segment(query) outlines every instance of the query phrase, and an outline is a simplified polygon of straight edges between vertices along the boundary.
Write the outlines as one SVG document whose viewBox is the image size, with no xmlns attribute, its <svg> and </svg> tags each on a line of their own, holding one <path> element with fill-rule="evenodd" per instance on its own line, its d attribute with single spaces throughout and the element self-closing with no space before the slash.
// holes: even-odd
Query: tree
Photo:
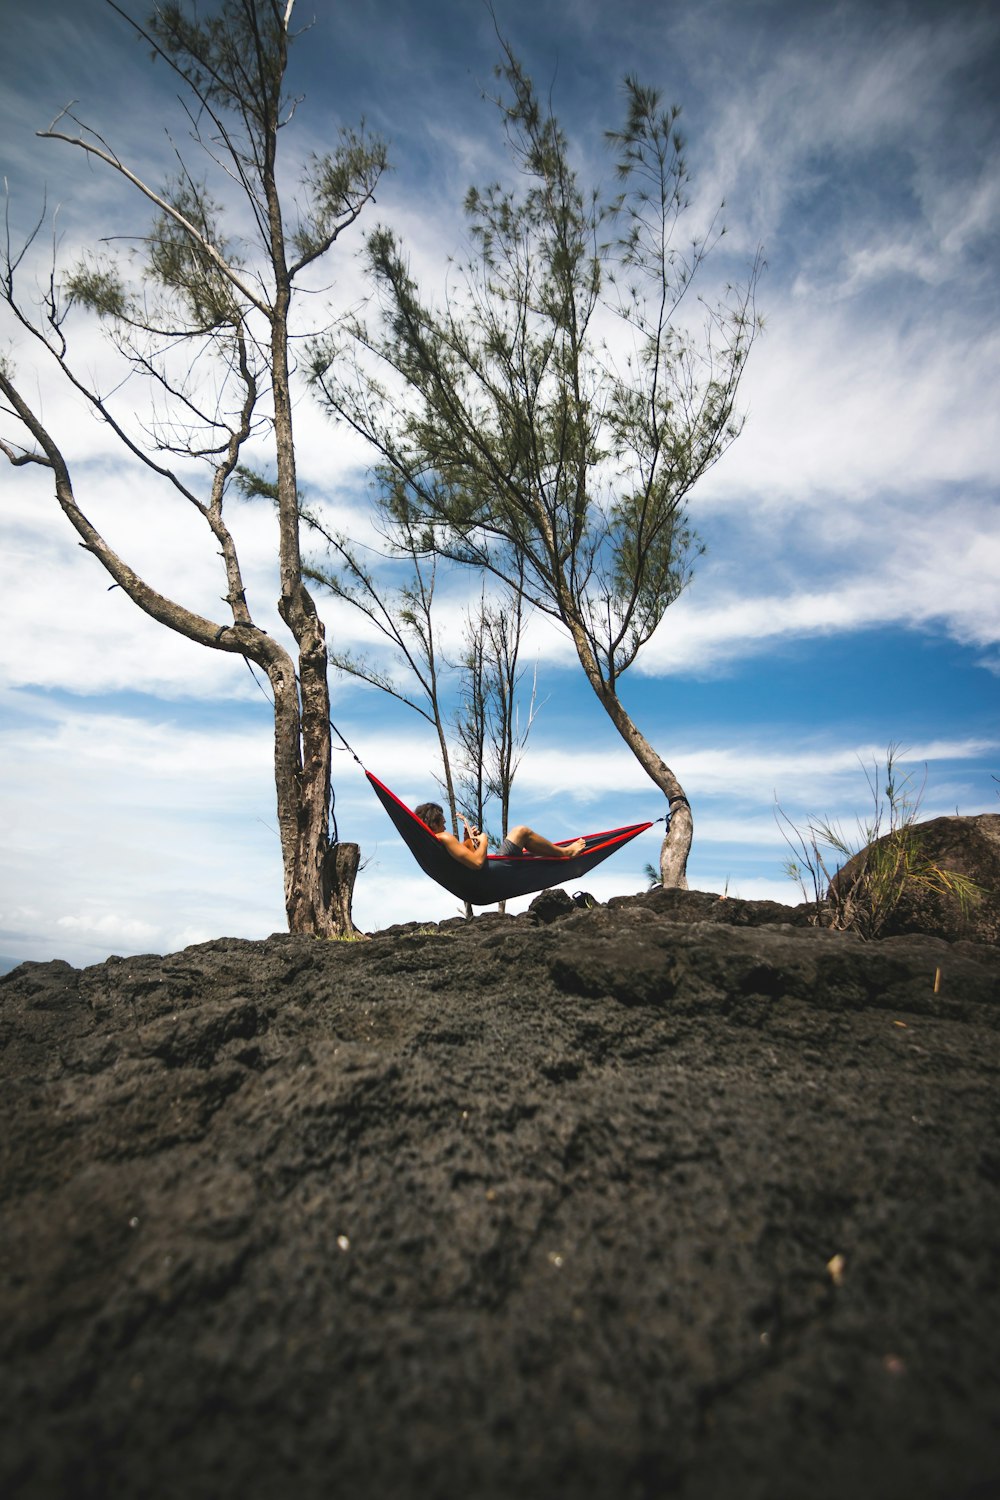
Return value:
<svg viewBox="0 0 1000 1500">
<path fill-rule="evenodd" d="M 660 856 L 664 884 L 683 885 L 694 823 L 683 787 L 633 721 L 621 700 L 618 684 L 687 582 L 699 545 L 686 518 L 686 497 L 741 431 L 735 403 L 739 381 L 758 326 L 753 300 L 761 259 L 712 306 L 700 301 L 701 327 L 689 315 L 691 282 L 724 231 L 713 226 L 682 249 L 677 231 L 690 201 L 677 108 L 664 110 L 658 92 L 626 79 L 627 117 L 621 132 L 608 132 L 617 156 L 618 192 L 584 191 L 571 164 L 568 143 L 553 113 L 542 108 L 521 65 L 503 42 L 501 115 L 521 188 L 470 189 L 465 205 L 473 249 L 439 311 L 422 299 L 396 237 L 382 227 L 366 243 L 383 310 L 372 326 L 357 317 L 314 349 L 313 380 L 330 413 L 366 436 L 379 451 L 395 507 L 429 529 L 441 553 L 516 585 L 522 569 L 524 595 L 567 629 L 588 681 L 613 724 L 669 803 L 672 819 Z M 350 341 L 360 353 L 362 376 L 345 378 L 337 359 Z"/>
<path fill-rule="evenodd" d="M 358 860 L 357 845 L 330 845 L 331 772 L 327 650 L 324 628 L 303 578 L 292 405 L 292 306 L 298 281 L 360 216 L 386 166 L 385 147 L 360 131 L 343 130 L 335 151 L 313 159 L 300 186 L 298 220 L 290 228 L 279 185 L 278 142 L 296 107 L 285 91 L 293 0 L 221 0 L 212 16 L 201 16 L 196 5 L 160 4 L 144 27 L 107 1 L 185 86 L 191 134 L 214 181 L 237 187 L 250 228 L 240 241 L 224 228 L 225 213 L 209 188 L 179 156 L 177 178 L 161 188 L 150 185 L 98 134 L 66 110 L 41 137 L 66 143 L 123 177 L 153 207 L 153 223 L 138 247 L 138 276 L 118 257 L 92 253 L 62 277 L 54 265 L 47 289 L 34 309 L 19 297 L 18 279 L 42 221 L 18 253 L 7 242 L 2 293 L 30 347 L 32 339 L 111 431 L 136 466 L 136 482 L 179 496 L 196 510 L 224 564 L 226 619 L 210 619 L 151 587 L 92 524 L 60 442 L 43 421 L 41 401 L 28 398 L 35 372 L 20 380 L 9 360 L 0 369 L 3 415 L 14 422 L 0 447 L 13 466 L 36 464 L 51 470 L 57 501 L 86 548 L 134 603 L 155 620 L 207 648 L 240 654 L 266 671 L 274 700 L 274 770 L 288 922 L 292 931 L 332 935 L 351 930 L 350 896 Z M 250 450 L 266 442 L 275 477 L 268 490 L 277 516 L 280 615 L 294 642 L 293 653 L 258 625 L 252 615 L 225 503 Z M 124 367 L 122 378 L 106 393 L 77 368 L 70 353 L 70 326 L 89 312 L 102 318 Z M 145 419 L 135 409 L 142 396 L 149 398 Z"/>
</svg>

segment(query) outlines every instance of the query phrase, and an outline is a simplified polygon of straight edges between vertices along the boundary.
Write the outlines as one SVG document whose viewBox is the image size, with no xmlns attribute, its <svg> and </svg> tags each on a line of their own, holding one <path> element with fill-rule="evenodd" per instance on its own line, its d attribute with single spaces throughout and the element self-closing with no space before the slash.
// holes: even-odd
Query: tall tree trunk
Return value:
<svg viewBox="0 0 1000 1500">
<path fill-rule="evenodd" d="M 331 797 L 332 793 L 329 664 L 324 627 L 302 576 L 299 503 L 293 435 L 288 359 L 288 312 L 291 290 L 287 272 L 281 214 L 272 174 L 267 175 L 271 255 L 276 281 L 275 300 L 271 315 L 271 351 L 278 503 L 280 582 L 279 614 L 292 633 L 298 648 L 298 682 L 294 717 L 289 706 L 285 727 L 276 733 L 275 775 L 279 800 L 295 804 L 295 828 L 282 829 L 286 908 L 290 931 L 327 936 L 351 936 L 354 930 L 350 914 L 353 879 L 358 863 L 342 865 L 337 902 L 331 907 L 328 865 Z M 293 729 L 296 740 L 294 758 L 288 741 Z"/>
</svg>

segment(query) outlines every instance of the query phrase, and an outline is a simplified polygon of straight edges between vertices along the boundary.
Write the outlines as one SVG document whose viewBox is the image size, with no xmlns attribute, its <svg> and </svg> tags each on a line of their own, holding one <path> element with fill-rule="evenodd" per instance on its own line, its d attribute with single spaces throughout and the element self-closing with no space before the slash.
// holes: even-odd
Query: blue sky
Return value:
<svg viewBox="0 0 1000 1500">
<path fill-rule="evenodd" d="M 997 234 L 1000 223 L 1000 18 L 992 4 L 702 0 L 496 3 L 497 21 L 555 106 L 586 172 L 610 173 L 602 131 L 619 123 L 622 75 L 632 69 L 682 106 L 697 220 L 724 199 L 728 231 L 710 276 L 738 275 L 760 244 L 768 261 L 758 300 L 767 325 L 744 378 L 745 432 L 692 497 L 691 518 L 708 549 L 691 584 L 621 687 L 626 706 L 691 794 L 697 831 L 688 875 L 695 888 L 795 901 L 773 807 L 852 820 L 868 799 L 860 763 L 897 741 L 924 785 L 924 814 L 1000 812 L 1000 589 Z M 270 710 L 241 660 L 202 651 L 144 619 L 79 547 L 40 473 L 0 467 L 1 956 L 95 962 L 113 952 L 168 951 L 217 935 L 263 936 L 284 926 L 270 762 Z M 292 164 L 362 115 L 389 139 L 394 168 L 372 217 L 399 229 L 423 285 L 437 293 L 463 240 L 462 193 L 505 169 L 494 110 L 481 99 L 497 50 L 491 19 L 478 0 L 301 5 L 295 17 L 316 22 L 293 51 L 292 86 L 306 97 L 284 142 Z M 0 156 L 14 235 L 57 204 L 63 257 L 100 237 L 142 229 L 142 206 L 70 148 L 35 138 L 68 100 L 144 175 L 159 182 L 184 131 L 168 81 L 101 0 L 1 1 Z M 661 814 L 660 799 L 616 736 L 559 636 L 536 623 L 528 639 L 542 703 L 515 787 L 514 816 L 558 837 Z M 0 340 L 72 459 L 78 494 L 113 544 L 158 586 L 198 608 L 224 591 L 214 557 L 187 516 L 124 462 L 111 441 L 4 322 Z M 363 846 L 354 912 L 362 928 L 452 916 L 456 903 L 416 871 L 351 759 L 340 754 L 334 764 L 338 829 Z M 334 718 L 368 766 L 412 802 L 434 795 L 435 750 L 427 725 L 386 696 L 336 682 Z M 336 431 L 302 391 L 296 409 L 301 479 L 335 522 L 366 534 L 369 455 Z M 271 518 L 248 506 L 234 520 L 256 610 L 277 630 Z M 639 889 L 659 840 L 649 833 L 588 879 L 598 897 Z M 360 292 L 357 236 L 339 246 L 322 290 L 323 306 L 346 307 Z M 456 573 L 442 580 L 440 621 L 452 644 L 477 581 Z M 335 645 L 364 644 L 364 631 L 342 608 L 322 606 Z M 103 372 L 100 339 L 84 321 L 75 330 L 86 362 Z M 46 238 L 32 270 L 45 274 Z"/>
</svg>

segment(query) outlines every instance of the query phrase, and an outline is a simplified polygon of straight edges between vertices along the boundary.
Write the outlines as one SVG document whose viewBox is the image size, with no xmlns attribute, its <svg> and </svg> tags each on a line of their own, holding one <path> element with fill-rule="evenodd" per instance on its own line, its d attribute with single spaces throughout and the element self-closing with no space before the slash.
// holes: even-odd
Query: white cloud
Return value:
<svg viewBox="0 0 1000 1500">
<path fill-rule="evenodd" d="M 937 229 L 937 247 L 956 224 L 955 201 L 976 196 L 981 182 L 995 180 L 996 158 L 976 152 L 941 151 L 941 121 L 968 124 L 965 74 L 997 45 L 997 26 L 985 9 L 953 7 L 927 21 L 903 7 L 888 8 L 877 18 L 869 6 L 802 7 L 776 46 L 773 33 L 748 25 L 749 17 L 732 12 L 733 25 L 719 34 L 717 10 L 687 13 L 699 33 L 687 50 L 690 66 L 708 88 L 713 104 L 713 166 L 698 169 L 699 198 L 714 206 L 724 198 L 733 246 L 750 250 L 782 228 L 803 200 L 819 208 L 831 188 L 856 208 L 866 192 L 886 184 L 879 196 L 883 216 L 896 210 L 900 188 L 916 185 L 928 229 Z M 868 228 L 846 213 L 837 220 L 822 218 L 815 257 L 830 264 Z M 719 51 L 741 49 L 741 68 L 720 68 Z M 876 177 L 881 160 L 889 159 L 890 178 Z M 726 78 L 725 91 L 717 89 L 717 76 Z"/>
<path fill-rule="evenodd" d="M 153 924 L 136 918 L 124 918 L 112 913 L 97 915 L 91 913 L 84 915 L 66 915 L 55 918 L 55 926 L 73 938 L 79 935 L 91 941 L 107 942 L 111 947 L 124 944 L 130 948 L 149 941 L 157 936 L 158 930 Z"/>
<path fill-rule="evenodd" d="M 912 324 L 905 311 L 890 307 L 880 315 L 863 304 L 820 305 L 817 298 L 801 301 L 780 293 L 768 307 L 768 327 L 752 353 L 742 397 L 750 416 L 741 437 L 698 492 L 702 499 L 774 507 L 808 504 L 834 509 L 869 505 L 874 495 L 926 493 L 943 484 L 996 484 L 1000 474 L 995 422 L 988 396 L 1000 374 L 1000 336 L 989 329 L 974 334 L 968 317 L 955 316 L 943 325 L 931 313 Z"/>
<path fill-rule="evenodd" d="M 841 555 L 853 558 L 850 578 L 834 577 L 824 586 L 758 594 L 732 588 L 730 567 L 717 582 L 709 562 L 694 587 L 671 608 L 634 669 L 647 677 L 697 671 L 768 651 L 785 637 L 797 640 L 881 626 L 925 628 L 941 624 L 959 642 L 986 647 L 1000 640 L 1000 599 L 995 582 L 1000 573 L 1000 539 L 987 516 L 951 531 L 939 516 L 914 521 L 909 530 L 876 530 L 877 511 L 869 511 L 868 536 L 849 536 L 865 527 L 865 515 L 860 512 L 840 520 L 844 541 Z M 882 557 L 870 555 L 882 543 Z"/>
</svg>

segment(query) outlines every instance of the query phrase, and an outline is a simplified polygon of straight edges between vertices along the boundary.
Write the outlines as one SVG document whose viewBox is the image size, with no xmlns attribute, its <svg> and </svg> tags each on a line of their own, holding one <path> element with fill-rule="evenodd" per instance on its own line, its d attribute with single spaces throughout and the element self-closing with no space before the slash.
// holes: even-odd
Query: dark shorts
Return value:
<svg viewBox="0 0 1000 1500">
<path fill-rule="evenodd" d="M 505 838 L 502 842 L 498 850 L 499 856 L 503 857 L 522 856 L 524 853 L 523 849 L 514 843 L 509 838 Z"/>
</svg>

